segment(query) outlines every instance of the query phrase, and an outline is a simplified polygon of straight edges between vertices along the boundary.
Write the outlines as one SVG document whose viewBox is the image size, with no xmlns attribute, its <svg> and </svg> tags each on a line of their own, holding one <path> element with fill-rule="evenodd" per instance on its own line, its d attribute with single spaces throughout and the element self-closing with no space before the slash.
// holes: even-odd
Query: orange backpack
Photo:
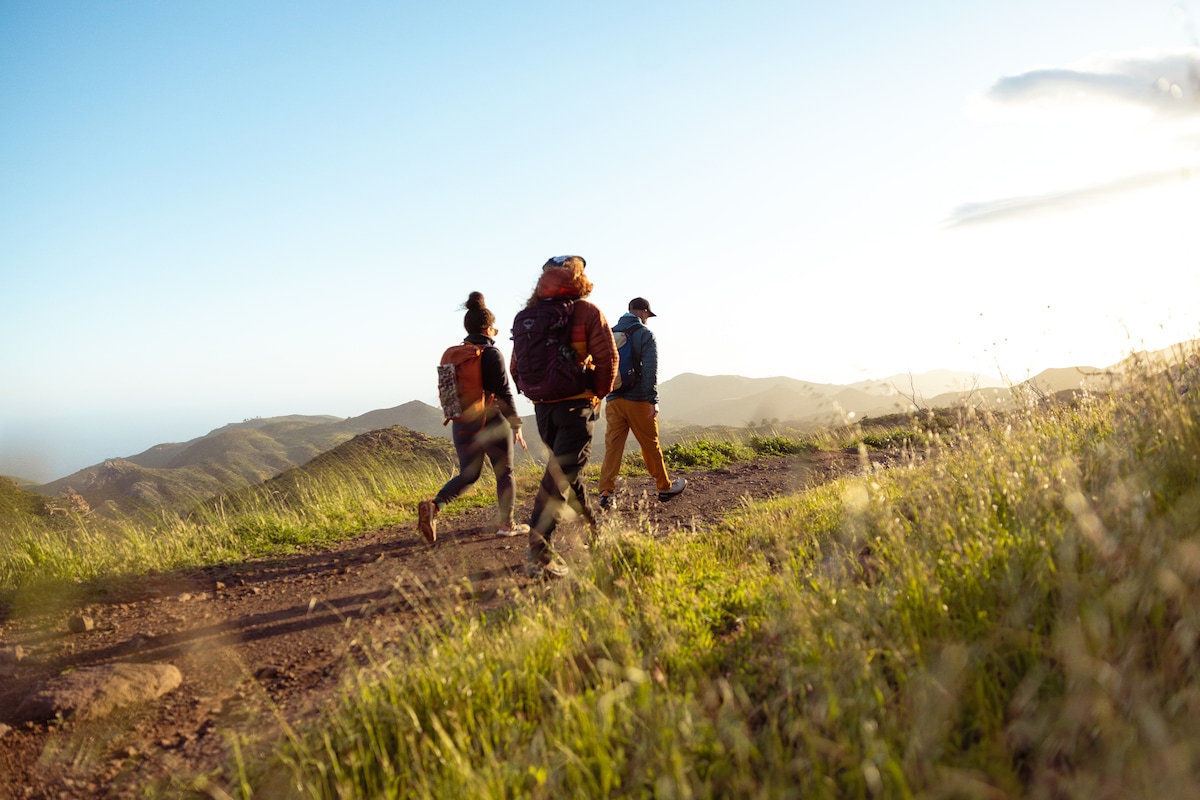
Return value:
<svg viewBox="0 0 1200 800">
<path fill-rule="evenodd" d="M 481 359 L 482 353 L 486 346 L 466 342 L 447 348 L 438 367 L 438 379 L 439 397 L 445 419 L 443 424 L 448 424 L 451 420 L 461 422 L 479 422 L 481 426 L 494 399 L 494 393 L 487 392 L 483 389 Z"/>
</svg>

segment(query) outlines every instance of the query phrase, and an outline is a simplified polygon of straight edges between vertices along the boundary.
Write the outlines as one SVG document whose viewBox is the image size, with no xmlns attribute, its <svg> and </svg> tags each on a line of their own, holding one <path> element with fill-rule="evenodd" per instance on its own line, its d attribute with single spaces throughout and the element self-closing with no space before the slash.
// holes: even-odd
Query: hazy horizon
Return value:
<svg viewBox="0 0 1200 800">
<path fill-rule="evenodd" d="M 44 484 L 52 482 L 109 459 L 135 456 L 157 445 L 187 442 L 229 425 L 257 419 L 290 416 L 330 416 L 340 419 L 354 418 L 375 411 L 397 407 L 413 401 L 419 401 L 436 408 L 438 399 L 431 392 L 429 397 L 404 398 L 384 406 L 360 409 L 347 413 L 324 411 L 285 411 L 238 416 L 217 420 L 220 412 L 198 413 L 193 417 L 170 415 L 158 420 L 147 420 L 144 415 L 80 415 L 61 420 L 50 418 L 34 422 L 24 434 L 8 435 L 9 446 L 0 455 L 0 475 Z M 519 410 L 526 415 L 533 413 L 531 404 L 521 396 L 517 395 Z M 991 376 L 980 376 L 980 386 L 1000 385 L 1002 381 Z M 897 376 L 882 376 L 874 380 L 884 381 Z M 971 374 L 946 370 L 956 375 Z M 671 416 L 668 409 L 664 415 L 668 420 Z"/>
</svg>

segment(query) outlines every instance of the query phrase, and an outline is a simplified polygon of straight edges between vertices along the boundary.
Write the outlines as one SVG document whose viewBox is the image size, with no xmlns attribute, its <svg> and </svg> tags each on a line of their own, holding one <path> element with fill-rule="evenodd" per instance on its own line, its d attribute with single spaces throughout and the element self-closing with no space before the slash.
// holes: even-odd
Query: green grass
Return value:
<svg viewBox="0 0 1200 800">
<path fill-rule="evenodd" d="M 701 439 L 696 441 L 675 443 L 663 449 L 664 461 L 669 468 L 682 470 L 693 469 L 717 469 L 725 466 L 734 461 L 750 460 L 754 455 L 753 451 L 736 441 Z"/>
<path fill-rule="evenodd" d="M 749 446 L 759 456 L 778 456 L 795 455 L 812 452 L 818 449 L 818 445 L 810 439 L 797 439 L 785 435 L 776 434 L 768 436 L 752 435 L 749 439 Z"/>
<path fill-rule="evenodd" d="M 156 518 L 143 514 L 114 518 L 68 510 L 61 501 L 49 501 L 0 481 L 0 591 L 18 602 L 36 603 L 49 596 L 86 591 L 88 586 L 143 573 L 218 564 L 334 542 L 364 531 L 412 521 L 416 502 L 432 495 L 457 467 L 448 443 L 396 428 L 366 433 L 301 467 L 289 470 L 262 484 L 198 503 L 182 513 L 162 510 Z M 39 513 L 46 502 L 62 507 L 60 514 Z M 469 494 L 479 498 L 489 483 L 481 480 L 481 488 Z"/>
<path fill-rule="evenodd" d="M 740 797 L 1170 797 L 1191 795 L 1200 778 L 1200 435 L 1200 398 L 1148 373 L 1129 392 L 1066 406 L 1035 406 L 1001 417 L 979 416 L 951 432 L 930 432 L 933 443 L 953 439 L 954 447 L 929 447 L 924 461 L 745 507 L 715 531 L 653 539 L 631 531 L 610 532 L 577 568 L 578 579 L 538 590 L 498 617 L 444 619 L 399 644 L 377 646 L 371 665 L 354 673 L 340 705 L 237 774 L 246 795 L 316 797 L 551 797 L 584 796 Z"/>
</svg>

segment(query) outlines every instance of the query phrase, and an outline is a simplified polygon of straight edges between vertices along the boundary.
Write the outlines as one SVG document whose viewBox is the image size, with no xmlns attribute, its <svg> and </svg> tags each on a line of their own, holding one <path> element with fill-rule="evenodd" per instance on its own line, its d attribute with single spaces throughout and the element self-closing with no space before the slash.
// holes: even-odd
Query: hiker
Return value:
<svg viewBox="0 0 1200 800">
<path fill-rule="evenodd" d="M 656 316 L 646 298 L 636 297 L 628 303 L 628 310 L 612 328 L 619 343 L 619 359 L 618 384 L 607 397 L 605 407 L 606 430 L 604 459 L 599 484 L 601 509 L 608 510 L 613 507 L 617 476 L 620 469 L 628 434 L 631 430 L 640 446 L 647 471 L 655 481 L 660 501 L 666 501 L 683 492 L 687 479 L 680 477 L 672 481 L 668 475 L 659 439 L 658 419 L 659 411 L 657 385 L 657 346 L 655 336 L 647 325 L 649 319 Z"/>
<path fill-rule="evenodd" d="M 525 571 L 529 577 L 563 577 L 570 573 L 567 564 L 551 549 L 551 538 L 568 498 L 595 531 L 596 519 L 580 477 L 590 455 L 598 405 L 612 388 L 617 358 L 613 337 L 601 309 L 586 300 L 594 286 L 584 273 L 586 260 L 578 256 L 560 256 L 547 260 L 531 297 L 514 321 L 511 371 L 518 390 L 533 401 L 539 433 L 550 453 L 532 511 Z"/>
<path fill-rule="evenodd" d="M 521 430 L 522 420 L 516 409 L 503 357 L 493 342 L 497 332 L 494 313 L 486 307 L 483 293 L 471 292 L 465 304 L 464 327 L 467 333 L 463 345 L 474 345 L 478 363 L 477 381 L 482 388 L 479 410 L 451 419 L 452 439 L 459 462 L 459 473 L 448 481 L 432 499 L 421 501 L 418 506 L 418 529 L 430 544 L 436 542 L 437 516 L 446 506 L 476 482 L 482 474 L 485 456 L 494 470 L 499 511 L 498 535 L 513 536 L 529 533 L 528 525 L 515 524 L 513 515 L 515 491 L 512 473 L 514 443 L 528 449 Z"/>
</svg>

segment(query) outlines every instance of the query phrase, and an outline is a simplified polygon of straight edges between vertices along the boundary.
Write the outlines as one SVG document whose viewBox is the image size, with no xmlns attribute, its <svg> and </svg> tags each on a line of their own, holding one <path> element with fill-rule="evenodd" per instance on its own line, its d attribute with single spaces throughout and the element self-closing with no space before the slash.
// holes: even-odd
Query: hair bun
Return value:
<svg viewBox="0 0 1200 800">
<path fill-rule="evenodd" d="M 486 308 L 484 296 L 481 292 L 473 291 L 470 294 L 465 306 L 468 309 L 472 309 L 481 310 Z"/>
</svg>

